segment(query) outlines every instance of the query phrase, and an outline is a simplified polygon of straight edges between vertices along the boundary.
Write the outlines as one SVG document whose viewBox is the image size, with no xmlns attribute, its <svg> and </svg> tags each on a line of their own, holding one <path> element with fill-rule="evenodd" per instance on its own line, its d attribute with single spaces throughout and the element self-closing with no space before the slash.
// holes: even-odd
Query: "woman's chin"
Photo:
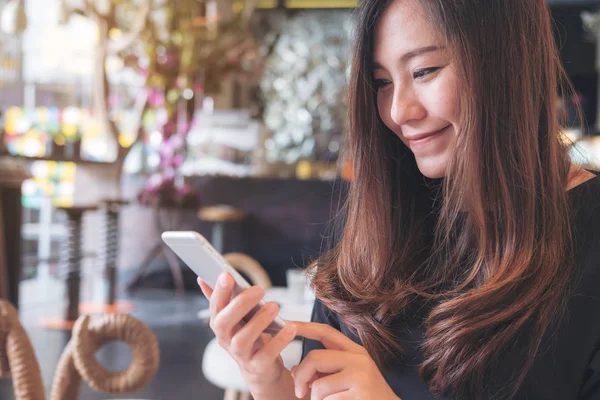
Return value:
<svg viewBox="0 0 600 400">
<path fill-rule="evenodd" d="M 416 158 L 417 165 L 421 173 L 426 177 L 432 179 L 437 179 L 442 178 L 446 175 L 447 161 L 443 155 L 438 157 L 432 157 Z"/>
</svg>

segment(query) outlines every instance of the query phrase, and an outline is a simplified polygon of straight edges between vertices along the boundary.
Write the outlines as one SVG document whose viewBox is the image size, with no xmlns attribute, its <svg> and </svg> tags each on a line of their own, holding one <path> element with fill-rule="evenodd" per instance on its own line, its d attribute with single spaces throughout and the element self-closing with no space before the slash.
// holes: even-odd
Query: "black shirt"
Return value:
<svg viewBox="0 0 600 400">
<path fill-rule="evenodd" d="M 574 289 L 568 303 L 565 321 L 545 339 L 517 394 L 516 399 L 537 400 L 600 399 L 600 190 L 600 177 L 596 177 L 568 191 L 573 208 L 573 229 L 576 251 L 576 266 L 574 280 Z M 398 340 L 405 352 L 405 356 L 395 362 L 382 373 L 393 391 L 403 400 L 422 400 L 439 398 L 430 393 L 426 384 L 419 376 L 417 366 L 424 360 L 420 348 L 425 332 L 423 324 L 428 311 L 420 307 L 403 315 L 394 331 Z M 318 299 L 313 308 L 312 321 L 327 324 L 340 331 L 357 343 L 362 344 L 359 338 L 350 331 L 337 314 L 329 310 Z M 324 348 L 321 343 L 306 339 L 303 344 L 302 359 L 311 350 Z"/>
</svg>

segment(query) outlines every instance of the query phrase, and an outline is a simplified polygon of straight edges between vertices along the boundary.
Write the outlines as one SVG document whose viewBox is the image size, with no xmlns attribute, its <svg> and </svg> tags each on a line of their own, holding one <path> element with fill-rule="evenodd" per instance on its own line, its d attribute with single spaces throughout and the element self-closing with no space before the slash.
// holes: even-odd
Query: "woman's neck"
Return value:
<svg viewBox="0 0 600 400">
<path fill-rule="evenodd" d="M 595 177 L 596 175 L 572 163 L 571 165 L 567 182 L 567 186 L 566 191 L 570 190 L 578 186 Z"/>
</svg>

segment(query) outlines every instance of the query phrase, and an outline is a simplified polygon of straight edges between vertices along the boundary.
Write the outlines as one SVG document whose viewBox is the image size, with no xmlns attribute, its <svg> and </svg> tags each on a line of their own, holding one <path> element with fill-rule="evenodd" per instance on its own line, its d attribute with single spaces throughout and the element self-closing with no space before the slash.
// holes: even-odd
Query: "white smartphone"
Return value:
<svg viewBox="0 0 600 400">
<path fill-rule="evenodd" d="M 220 274 L 227 271 L 235 280 L 235 286 L 232 293 L 232 298 L 251 286 L 223 257 L 203 236 L 196 232 L 192 231 L 168 231 L 161 234 L 162 239 L 184 262 L 193 271 L 212 288 L 214 289 Z M 275 319 L 264 332 L 273 335 L 273 336 L 286 326 L 284 320 L 278 315 Z M 262 299 L 259 304 L 255 307 L 242 319 L 243 323 L 247 323 L 265 303 Z"/>
</svg>

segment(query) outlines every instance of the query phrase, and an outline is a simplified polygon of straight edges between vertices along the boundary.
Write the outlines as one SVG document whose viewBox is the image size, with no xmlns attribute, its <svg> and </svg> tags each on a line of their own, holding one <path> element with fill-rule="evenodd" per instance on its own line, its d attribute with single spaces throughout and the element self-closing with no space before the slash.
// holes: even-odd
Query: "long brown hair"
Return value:
<svg viewBox="0 0 600 400">
<path fill-rule="evenodd" d="M 564 308 L 573 269 L 568 198 L 565 191 L 570 163 L 568 154 L 559 137 L 560 126 L 555 109 L 557 94 L 565 76 L 559 60 L 546 0 L 418 0 L 431 22 L 449 42 L 461 87 L 459 97 L 461 125 L 456 148 L 444 180 L 429 181 L 419 171 L 412 153 L 385 126 L 378 115 L 372 74 L 373 30 L 391 0 L 363 0 L 359 8 L 349 92 L 349 152 L 355 171 L 343 213 L 344 225 L 339 242 L 308 269 L 318 298 L 355 331 L 380 367 L 402 354 L 388 324 L 417 300 L 433 304 L 426 321 L 426 335 L 423 345 L 425 358 L 420 371 L 433 393 L 462 398 L 480 397 L 499 356 L 517 341 L 528 344 L 514 374 L 497 393 L 513 397 L 532 362 L 544 336 Z"/>
</svg>

